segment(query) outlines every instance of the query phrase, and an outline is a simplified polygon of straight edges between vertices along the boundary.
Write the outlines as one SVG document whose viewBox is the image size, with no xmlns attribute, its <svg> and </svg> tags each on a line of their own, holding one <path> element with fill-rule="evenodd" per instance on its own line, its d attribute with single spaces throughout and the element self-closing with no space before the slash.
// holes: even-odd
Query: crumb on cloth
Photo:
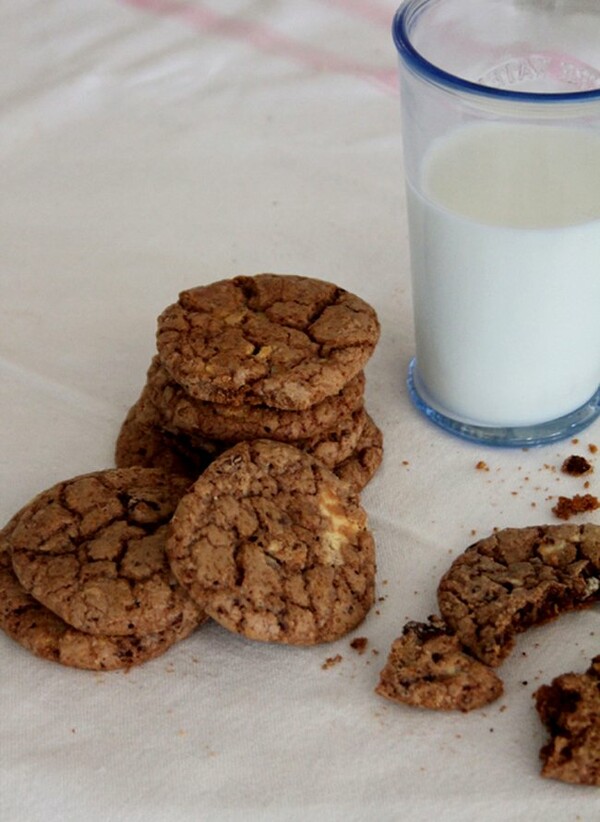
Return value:
<svg viewBox="0 0 600 822">
<path fill-rule="evenodd" d="M 592 466 L 585 457 L 578 455 L 571 455 L 565 459 L 561 467 L 562 471 L 572 476 L 580 476 L 589 473 L 594 470 Z"/>
<path fill-rule="evenodd" d="M 357 637 L 350 642 L 350 647 L 362 655 L 366 651 L 368 643 L 368 639 L 365 637 Z"/>
<path fill-rule="evenodd" d="M 600 507 L 600 501 L 596 496 L 589 494 L 579 495 L 577 494 L 572 497 L 559 496 L 557 501 L 552 510 L 556 517 L 560 519 L 567 520 L 580 513 L 596 510 Z"/>
</svg>

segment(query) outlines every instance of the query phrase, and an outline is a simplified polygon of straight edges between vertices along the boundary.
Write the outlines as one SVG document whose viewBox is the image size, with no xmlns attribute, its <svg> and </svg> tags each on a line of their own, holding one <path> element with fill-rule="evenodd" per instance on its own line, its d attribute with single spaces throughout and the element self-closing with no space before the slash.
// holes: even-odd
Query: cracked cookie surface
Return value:
<svg viewBox="0 0 600 822">
<path fill-rule="evenodd" d="M 190 635 L 207 618 L 198 606 L 186 607 L 176 621 L 163 631 L 139 637 L 91 635 L 73 628 L 26 592 L 18 580 L 12 568 L 9 546 L 9 537 L 17 521 L 14 517 L 0 533 L 0 626 L 8 636 L 25 648 L 39 657 L 71 667 L 102 671 L 107 670 L 126 669 L 158 657 L 174 644 Z"/>
<path fill-rule="evenodd" d="M 169 374 L 161 364 L 158 357 L 154 357 L 148 371 L 146 387 L 148 397 L 157 409 L 165 426 L 170 429 L 224 441 L 235 441 L 265 438 L 286 442 L 317 437 L 336 428 L 340 420 L 348 417 L 362 406 L 366 378 L 361 372 L 342 388 L 338 394 L 328 397 L 305 411 L 278 410 L 264 405 L 233 405 L 203 401 L 190 396 Z"/>
<path fill-rule="evenodd" d="M 331 283 L 294 275 L 261 274 L 251 277 L 238 277 L 183 291 L 177 303 L 167 307 L 158 319 L 157 346 L 161 362 L 174 379 L 193 397 L 214 402 L 263 404 L 279 409 L 304 410 L 337 393 L 363 369 L 379 338 L 379 325 L 375 311 L 363 300 Z"/>
<path fill-rule="evenodd" d="M 173 518 L 167 551 L 175 576 L 204 610 L 225 628 L 256 640 L 308 645 L 335 640 L 362 622 L 374 599 L 375 553 L 373 537 L 367 528 L 366 514 L 351 489 L 318 461 L 294 447 L 265 439 L 238 444 L 215 460 L 182 499 Z"/>
<path fill-rule="evenodd" d="M 404 626 L 402 635 L 393 642 L 386 664 L 380 675 L 376 693 L 391 700 L 417 707 L 439 710 L 457 710 L 465 712 L 487 705 L 499 697 L 503 691 L 503 684 L 494 671 L 465 652 L 458 638 L 449 632 L 443 620 L 432 615 L 427 623 L 411 621 Z"/>
<path fill-rule="evenodd" d="M 550 732 L 550 738 L 540 751 L 543 776 L 575 784 L 600 786 L 600 655 L 594 658 L 588 671 L 584 673 L 569 673 L 558 676 L 548 685 L 541 686 L 534 695 L 539 716 Z"/>
<path fill-rule="evenodd" d="M 371 480 L 379 468 L 383 459 L 383 434 L 367 412 L 364 427 L 353 453 L 343 461 L 335 465 L 332 469 L 337 476 L 350 484 L 356 492 L 360 492 Z"/>
<path fill-rule="evenodd" d="M 197 611 L 196 606 L 175 579 L 169 567 L 165 551 L 165 544 L 170 520 L 180 498 L 189 486 L 189 480 L 154 469 L 129 468 L 99 471 L 62 482 L 43 492 L 20 511 L 7 539 L 14 571 L 24 590 L 73 627 L 86 633 L 119 636 L 138 636 L 159 632 L 174 624 L 190 609 Z"/>
<path fill-rule="evenodd" d="M 463 645 L 482 661 L 491 666 L 498 666 L 514 647 L 516 635 L 533 626 L 557 617 L 562 613 L 591 605 L 600 598 L 600 526 L 592 524 L 509 528 L 499 531 L 475 543 L 456 559 L 441 580 L 438 589 L 438 601 L 441 613 L 449 626 L 459 637 Z"/>
</svg>

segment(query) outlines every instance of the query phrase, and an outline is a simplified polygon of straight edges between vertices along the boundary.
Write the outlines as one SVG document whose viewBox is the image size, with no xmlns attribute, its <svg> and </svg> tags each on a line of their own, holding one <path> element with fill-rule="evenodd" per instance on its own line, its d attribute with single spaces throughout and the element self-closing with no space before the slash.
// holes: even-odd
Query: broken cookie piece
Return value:
<svg viewBox="0 0 600 822">
<path fill-rule="evenodd" d="M 570 783 L 600 786 L 600 654 L 593 659 L 589 670 L 585 673 L 568 673 L 555 678 L 550 685 L 543 685 L 534 694 L 538 714 L 550 733 L 550 738 L 539 753 L 543 763 L 541 775 Z"/>
<path fill-rule="evenodd" d="M 391 700 L 418 707 L 439 710 L 457 710 L 466 712 L 490 703 L 503 693 L 502 682 L 493 670 L 475 659 L 465 652 L 457 636 L 450 632 L 442 619 L 432 615 L 427 623 L 412 621 L 405 625 L 402 636 L 394 641 L 386 665 L 382 671 L 376 693 Z"/>
<path fill-rule="evenodd" d="M 531 627 L 557 617 L 562 613 L 589 606 L 600 599 L 600 525 L 584 524 L 502 529 L 472 545 L 456 559 L 441 580 L 438 589 L 438 601 L 441 613 L 446 622 L 472 654 L 487 665 L 498 666 L 514 647 L 516 636 Z"/>
</svg>

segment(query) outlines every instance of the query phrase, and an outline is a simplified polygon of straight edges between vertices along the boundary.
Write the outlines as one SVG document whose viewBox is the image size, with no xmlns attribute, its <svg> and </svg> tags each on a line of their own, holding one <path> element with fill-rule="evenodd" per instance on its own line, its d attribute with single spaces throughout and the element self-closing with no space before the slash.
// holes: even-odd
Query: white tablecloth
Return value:
<svg viewBox="0 0 600 822">
<path fill-rule="evenodd" d="M 374 304 L 382 324 L 382 340 L 368 367 L 367 406 L 386 436 L 384 467 L 362 495 L 378 545 L 378 603 L 354 634 L 330 645 L 301 650 L 246 641 L 211 623 L 163 657 L 126 673 L 77 672 L 34 657 L 6 637 L 0 636 L 0 819 L 4 822 L 203 820 L 541 820 L 590 822 L 600 818 L 599 791 L 540 778 L 538 752 L 546 735 L 535 711 L 531 693 L 560 672 L 585 669 L 599 648 L 599 609 L 571 615 L 524 635 L 501 670 L 506 692 L 497 703 L 467 715 L 434 713 L 391 704 L 372 691 L 392 641 L 407 619 L 422 619 L 436 610 L 436 583 L 454 556 L 496 527 L 555 522 L 552 497 L 582 492 L 582 481 L 560 473 L 562 459 L 600 442 L 598 422 L 573 442 L 529 450 L 492 450 L 461 442 L 433 427 L 412 409 L 403 380 L 413 347 L 395 53 L 390 34 L 392 0 L 3 0 L 0 31 L 0 232 L 0 517 L 3 522 L 37 492 L 66 477 L 112 465 L 115 438 L 124 415 L 139 393 L 154 347 L 155 318 L 181 289 L 234 275 L 267 271 L 304 274 L 334 281 Z M 354 636 L 368 637 L 367 653 L 359 654 L 348 644 Z M 342 662 L 324 670 L 324 661 L 339 654 Z M 598 492 L 598 470 L 591 478 L 591 492 Z"/>
</svg>

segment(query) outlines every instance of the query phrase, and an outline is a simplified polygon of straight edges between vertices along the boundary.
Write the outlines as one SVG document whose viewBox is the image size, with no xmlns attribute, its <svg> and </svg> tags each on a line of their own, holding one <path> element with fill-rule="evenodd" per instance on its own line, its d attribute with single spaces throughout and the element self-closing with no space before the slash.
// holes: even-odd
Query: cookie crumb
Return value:
<svg viewBox="0 0 600 822">
<path fill-rule="evenodd" d="M 366 650 L 368 643 L 368 639 L 365 637 L 357 637 L 350 642 L 350 647 L 354 649 L 361 656 Z"/>
<path fill-rule="evenodd" d="M 326 670 L 340 663 L 343 659 L 342 655 L 338 654 L 332 657 L 328 657 L 322 665 L 322 670 Z"/>
<path fill-rule="evenodd" d="M 572 455 L 565 459 L 561 467 L 562 472 L 574 476 L 580 476 L 590 472 L 593 470 L 592 466 L 585 457 L 578 455 Z"/>
<path fill-rule="evenodd" d="M 595 496 L 588 493 L 583 495 L 575 495 L 571 498 L 563 496 L 559 496 L 557 502 L 551 510 L 557 518 L 567 520 L 577 514 L 595 510 L 600 507 L 600 500 Z"/>
<path fill-rule="evenodd" d="M 477 470 L 484 471 L 490 471 L 489 467 L 485 461 L 481 460 L 476 463 L 475 467 Z"/>
<path fill-rule="evenodd" d="M 592 443 L 591 442 L 588 446 L 589 453 L 596 454 L 598 450 L 598 446 L 596 444 Z"/>
</svg>

